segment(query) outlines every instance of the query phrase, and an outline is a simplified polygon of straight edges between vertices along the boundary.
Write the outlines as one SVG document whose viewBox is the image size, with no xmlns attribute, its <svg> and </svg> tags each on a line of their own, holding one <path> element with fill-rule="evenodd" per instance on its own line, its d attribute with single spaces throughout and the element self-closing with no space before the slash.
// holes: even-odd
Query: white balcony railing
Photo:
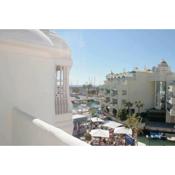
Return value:
<svg viewBox="0 0 175 175">
<path fill-rule="evenodd" d="M 175 103 L 175 98 L 173 97 L 172 97 L 169 99 L 169 103 L 174 105 Z"/>
<path fill-rule="evenodd" d="M 61 129 L 58 128 L 39 119 L 33 117 L 17 109 L 14 109 L 11 124 L 12 122 L 12 129 L 11 127 L 12 132 L 11 139 L 11 145 L 64 145 L 62 146 L 67 145 L 74 146 L 72 145 L 83 146 L 88 146 L 90 145 L 78 139 L 67 133 Z"/>
<path fill-rule="evenodd" d="M 174 86 L 169 86 L 168 89 L 169 92 L 175 92 L 175 86 L 173 85 Z"/>
<path fill-rule="evenodd" d="M 170 112 L 170 116 L 175 116 L 175 110 L 173 109 L 171 109 Z"/>
</svg>

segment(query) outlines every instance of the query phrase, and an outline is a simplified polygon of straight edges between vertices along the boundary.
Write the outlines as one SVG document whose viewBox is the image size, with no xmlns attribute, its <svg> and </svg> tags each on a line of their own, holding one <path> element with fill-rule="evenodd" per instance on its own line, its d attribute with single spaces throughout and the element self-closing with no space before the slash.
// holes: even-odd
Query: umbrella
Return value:
<svg viewBox="0 0 175 175">
<path fill-rule="evenodd" d="M 114 129 L 123 125 L 123 124 L 113 121 L 107 121 L 106 123 L 101 126 L 105 127 Z"/>
<path fill-rule="evenodd" d="M 109 131 L 107 130 L 98 129 L 94 129 L 90 131 L 90 133 L 92 137 L 96 137 L 109 138 Z"/>
<path fill-rule="evenodd" d="M 119 128 L 115 128 L 114 131 L 115 134 L 123 134 L 132 135 L 132 129 L 131 129 L 124 127 L 117 127 Z"/>
</svg>

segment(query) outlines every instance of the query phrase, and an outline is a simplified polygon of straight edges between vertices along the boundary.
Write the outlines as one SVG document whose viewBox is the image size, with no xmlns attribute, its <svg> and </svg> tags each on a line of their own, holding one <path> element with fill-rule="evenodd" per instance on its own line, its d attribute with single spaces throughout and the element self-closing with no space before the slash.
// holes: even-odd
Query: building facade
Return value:
<svg viewBox="0 0 175 175">
<path fill-rule="evenodd" d="M 55 33 L 49 30 L 0 30 L 0 79 L 1 83 L 0 90 L 0 139 L 1 143 L 11 143 L 13 123 L 11 119 L 13 119 L 13 110 L 17 109 L 38 119 L 51 125 L 59 128 L 72 135 L 73 124 L 71 110 L 71 104 L 69 94 L 69 73 L 72 63 L 71 52 L 67 44 Z"/>
<path fill-rule="evenodd" d="M 171 123 L 175 123 L 175 82 L 171 82 L 168 87 L 167 96 L 167 105 L 166 116 L 167 122 Z"/>
<path fill-rule="evenodd" d="M 117 110 L 124 107 L 125 101 L 129 101 L 133 103 L 137 101 L 141 101 L 144 105 L 143 106 L 142 111 L 145 111 L 149 109 L 154 108 L 161 110 L 167 110 L 167 106 L 168 88 L 171 83 L 175 80 L 175 73 L 171 71 L 170 67 L 169 66 L 166 61 L 162 60 L 159 64 L 151 69 L 149 69 L 145 68 L 144 70 L 140 70 L 137 68 L 130 72 L 125 72 L 116 74 L 112 72 L 106 76 L 106 79 L 103 86 L 101 87 L 103 93 L 104 99 L 102 103 L 103 105 L 107 106 L 111 109 L 113 110 Z M 133 104 L 133 110 L 137 112 L 136 110 L 137 110 L 135 106 Z M 168 119 L 168 115 L 166 118 L 166 122 L 172 122 Z M 170 114 L 175 116 L 173 113 Z"/>
</svg>

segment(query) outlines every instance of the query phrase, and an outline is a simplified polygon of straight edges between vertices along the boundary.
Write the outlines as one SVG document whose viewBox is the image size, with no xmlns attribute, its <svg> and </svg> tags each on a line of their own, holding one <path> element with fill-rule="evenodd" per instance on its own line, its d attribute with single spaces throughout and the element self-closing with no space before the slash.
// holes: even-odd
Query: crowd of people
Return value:
<svg viewBox="0 0 175 175">
<path fill-rule="evenodd" d="M 74 123 L 74 128 L 73 135 L 87 142 L 92 145 L 97 146 L 118 146 L 131 145 L 135 145 L 135 139 L 131 138 L 133 137 L 125 134 L 116 134 L 114 133 L 114 129 L 111 128 L 105 129 L 109 131 L 109 137 L 95 137 L 90 135 L 90 131 L 96 129 L 104 129 L 102 124 L 99 122 L 93 122 L 87 121 L 89 122 L 84 122 L 80 123 L 78 122 Z M 87 137 L 89 139 L 86 139 L 87 134 L 91 136 Z"/>
</svg>

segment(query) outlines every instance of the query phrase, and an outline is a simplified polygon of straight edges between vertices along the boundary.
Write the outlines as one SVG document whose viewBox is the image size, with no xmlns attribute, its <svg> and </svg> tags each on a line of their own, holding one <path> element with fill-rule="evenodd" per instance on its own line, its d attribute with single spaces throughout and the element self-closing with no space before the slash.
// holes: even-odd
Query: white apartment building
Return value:
<svg viewBox="0 0 175 175">
<path fill-rule="evenodd" d="M 175 82 L 171 82 L 168 87 L 167 96 L 167 105 L 166 116 L 167 122 L 171 123 L 175 123 Z"/>
<path fill-rule="evenodd" d="M 84 145 L 85 143 L 71 136 L 73 128 L 70 99 L 69 94 L 69 73 L 72 63 L 71 52 L 67 44 L 55 33 L 48 30 L 0 30 L 0 83 L 1 81 L 0 90 L 0 144 L 3 145 Z"/>
<path fill-rule="evenodd" d="M 140 70 L 137 68 L 130 72 L 114 73 L 112 72 L 106 76 L 106 79 L 103 86 L 103 93 L 105 98 L 103 103 L 104 105 L 117 110 L 124 107 L 123 106 L 125 101 L 129 101 L 133 103 L 136 101 L 140 101 L 143 102 L 144 106 L 143 105 L 142 111 L 146 111 L 147 109 L 154 108 L 159 109 L 166 110 L 167 106 L 166 101 L 167 99 L 168 87 L 171 83 L 171 82 L 175 80 L 175 73 L 171 71 L 170 67 L 169 66 L 166 61 L 162 60 L 159 64 L 151 69 L 149 69 L 145 68 L 144 70 Z M 166 120 L 166 122 L 170 122 L 174 121 L 171 118 L 171 121 L 167 115 Z M 175 117 L 175 113 L 171 112 L 172 117 Z M 134 110 L 138 110 L 134 107 L 133 105 Z"/>
</svg>

